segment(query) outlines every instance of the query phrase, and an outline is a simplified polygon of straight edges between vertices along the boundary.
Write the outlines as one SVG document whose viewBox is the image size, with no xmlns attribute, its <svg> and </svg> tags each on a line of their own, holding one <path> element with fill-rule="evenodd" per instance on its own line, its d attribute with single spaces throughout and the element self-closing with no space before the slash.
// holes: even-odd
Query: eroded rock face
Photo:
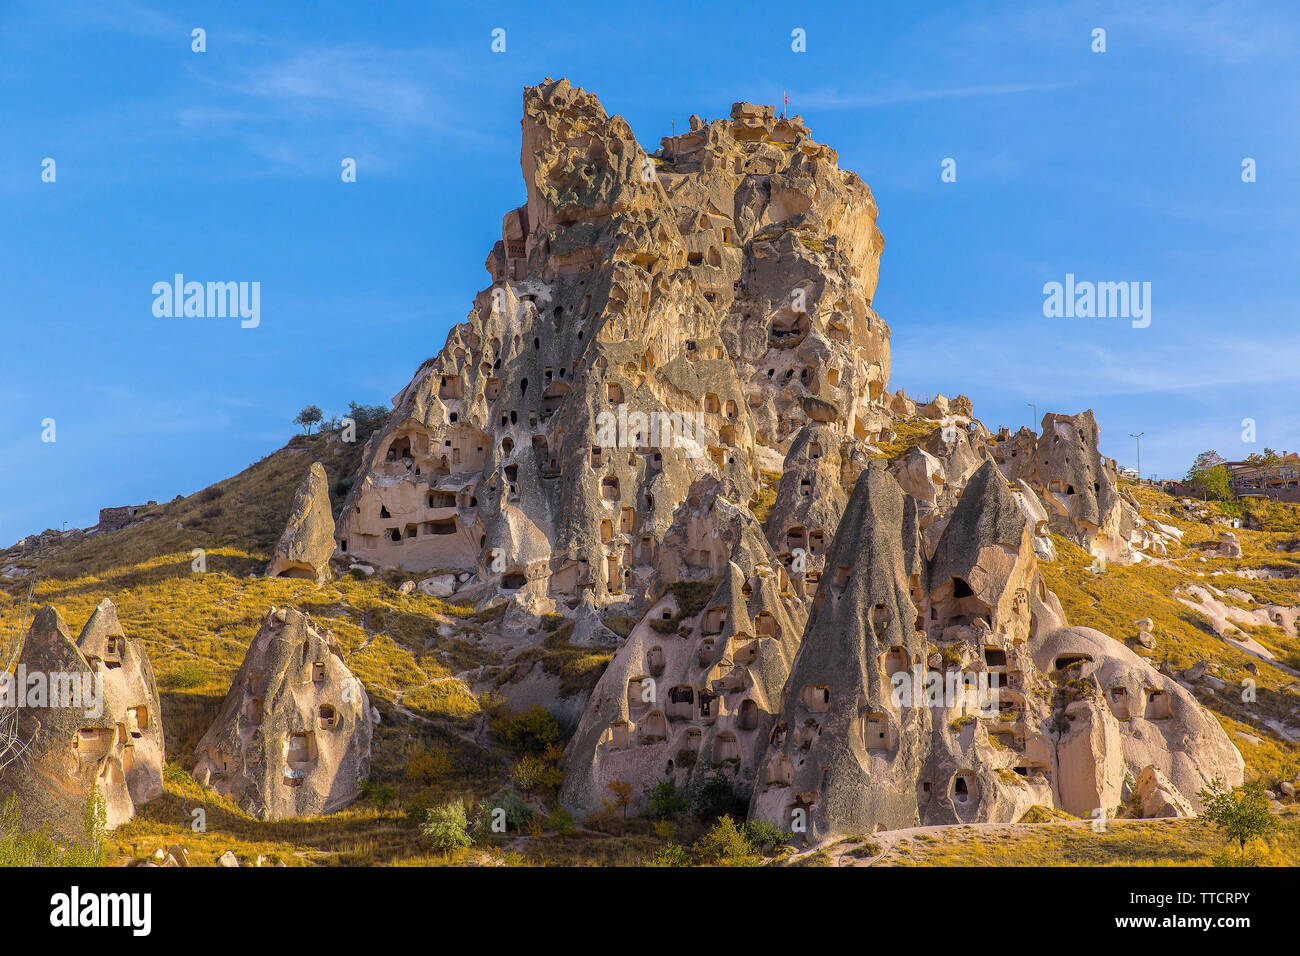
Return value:
<svg viewBox="0 0 1300 956">
<path fill-rule="evenodd" d="M 805 620 L 804 604 L 789 592 L 791 583 L 753 517 L 722 498 L 705 478 L 690 513 L 681 515 L 669 533 L 670 551 L 681 558 L 678 583 L 653 604 L 634 627 L 597 684 L 569 748 L 561 802 L 572 808 L 591 813 L 612 797 L 610 783 L 630 783 L 638 807 L 644 807 L 645 790 L 664 779 L 688 790 L 713 773 L 723 773 L 743 792 L 753 787 Z"/>
<path fill-rule="evenodd" d="M 431 573 L 440 594 L 483 607 L 506 601 L 498 632 L 516 654 L 545 612 L 569 617 L 572 643 L 619 647 L 588 701 L 574 693 L 550 705 L 582 717 L 568 750 L 563 803 L 594 811 L 620 781 L 638 798 L 663 778 L 686 788 L 719 771 L 753 796 L 752 814 L 813 835 L 919 823 L 1015 820 L 1031 805 L 1116 807 L 1126 774 L 1153 764 L 1181 787 L 1166 738 L 1145 734 L 1137 747 L 1114 718 L 1059 688 L 1060 675 L 1037 666 L 1033 649 L 1049 635 L 1070 629 L 1036 562 L 1054 559 L 1053 530 L 1114 561 L 1161 541 L 1117 490 L 1114 463 L 1099 454 L 1093 414 L 1046 416 L 1042 433 L 988 434 L 964 396 L 915 401 L 889 387 L 889 329 L 871 307 L 883 244 L 871 191 L 795 118 L 777 117 L 771 107 L 738 102 L 727 119 L 700 120 L 647 156 L 624 121 L 583 90 L 550 80 L 524 91 L 521 160 L 527 200 L 507 214 L 486 263 L 491 280 L 438 354 L 421 365 L 368 445 L 337 529 L 339 551 L 373 565 Z M 940 682 L 996 680 L 996 701 L 924 691 L 932 675 Z M 1201 744 L 1211 765 L 1232 769 L 1209 730 Z"/>
<path fill-rule="evenodd" d="M 1062 688 L 1056 703 L 1065 720 L 1057 720 L 1057 761 L 1064 771 L 1075 761 L 1072 754 L 1085 748 L 1079 739 L 1084 732 L 1106 740 L 1109 759 L 1099 763 L 1092 777 L 1061 773 L 1058 796 L 1062 810 L 1087 817 L 1099 808 L 1111 808 L 1120 802 L 1125 772 L 1138 777 L 1144 768 L 1154 767 L 1193 808 L 1200 808 L 1196 794 L 1216 777 L 1233 786 L 1241 783 L 1245 762 L 1215 718 L 1177 681 L 1163 674 L 1119 642 L 1098 631 L 1082 627 L 1062 627 L 1030 643 L 1034 659 L 1041 672 L 1055 675 Z"/>
<path fill-rule="evenodd" d="M 106 827 L 112 829 L 132 818 L 138 806 L 161 795 L 164 753 L 158 693 L 151 662 L 139 643 L 126 639 L 112 603 L 105 599 L 96 609 L 75 643 L 59 612 L 49 605 L 37 612 L 27 633 L 15 672 L 21 679 L 13 688 L 25 699 L 16 712 L 17 737 L 24 750 L 22 757 L 9 763 L 0 782 L 0 801 L 14 795 L 24 830 L 48 826 L 58 838 L 80 842 L 86 839 L 86 808 L 91 795 L 98 793 L 104 801 Z"/>
<path fill-rule="evenodd" d="M 1023 428 L 1011 441 L 995 446 L 994 456 L 1006 475 L 1013 480 L 1022 479 L 1037 493 L 1046 507 L 1052 529 L 1097 555 L 1113 562 L 1127 559 L 1128 542 L 1121 532 L 1122 500 L 1117 492 L 1115 463 L 1098 452 L 1099 429 L 1091 409 L 1076 415 L 1049 413 L 1044 416 L 1037 439 Z"/>
<path fill-rule="evenodd" d="M 140 643 L 127 638 L 118 618 L 115 605 L 105 598 L 96 608 L 77 640 L 78 648 L 94 670 L 102 675 L 105 711 L 117 718 L 119 736 L 123 745 L 122 764 L 128 792 L 135 807 L 160 797 L 163 792 L 162 770 L 166 766 L 159 694 L 151 660 Z"/>
<path fill-rule="evenodd" d="M 826 553 L 840 521 L 848 496 L 844 488 L 852 486 L 866 460 L 853 442 L 844 440 L 834 427 L 814 422 L 804 427 L 793 440 L 785 460 L 775 502 L 766 521 L 767 537 L 801 596 L 811 597 L 824 570 Z"/>
<path fill-rule="evenodd" d="M 1153 765 L 1148 765 L 1137 775 L 1135 787 L 1138 804 L 1143 818 L 1192 817 L 1195 812 L 1190 802 L 1177 790 L 1163 773 Z"/>
<path fill-rule="evenodd" d="M 1243 761 L 1218 724 L 1181 686 L 1102 633 L 1070 626 L 1037 569 L 1034 526 L 1010 484 L 990 460 L 972 474 L 930 558 L 925 555 L 918 524 L 918 505 L 877 462 L 859 479 L 830 551 L 751 805 L 751 815 L 784 826 L 813 843 L 834 834 L 941 823 L 1016 821 L 1033 805 L 1059 808 L 1078 816 L 1113 815 L 1125 798 L 1125 778 L 1151 766 L 1162 774 L 1169 794 L 1194 794 L 1213 777 L 1240 783 Z M 997 690 L 981 694 L 981 682 Z"/>
<path fill-rule="evenodd" d="M 316 631 L 305 614 L 295 609 L 272 609 L 267 615 L 252 642 L 215 721 L 196 747 L 195 780 L 234 800 L 249 813 L 262 819 L 320 816 L 341 809 L 359 796 L 359 783 L 369 775 L 372 722 L 369 701 L 363 685 L 348 670 L 331 638 Z"/>
<path fill-rule="evenodd" d="M 884 464 L 874 463 L 856 486 L 830 554 L 785 696 L 785 705 L 769 748 L 761 786 L 754 795 L 750 813 L 816 841 L 834 832 L 867 832 L 873 827 L 1016 819 L 1031 805 L 1052 802 L 1041 740 L 1027 732 L 1025 717 L 1046 709 L 1029 701 L 1023 645 L 1034 625 L 1031 591 L 1039 585 L 1029 526 L 996 467 L 990 462 L 974 472 L 930 559 L 926 558 L 919 527 L 918 500 L 903 493 Z M 996 701 L 978 699 L 975 692 L 981 677 L 1004 685 Z M 1039 602 L 1043 618 L 1055 612 Z"/>
<path fill-rule="evenodd" d="M 321 462 L 314 462 L 297 490 L 289 519 L 267 572 L 268 577 L 300 577 L 323 583 L 328 580 L 330 558 L 335 549 L 335 527 L 330 504 L 327 475 Z"/>
<path fill-rule="evenodd" d="M 471 313 L 398 396 L 388 423 L 372 439 L 337 532 L 341 549 L 366 561 L 413 570 L 470 570 L 534 612 L 620 606 L 638 617 L 672 579 L 663 541 L 699 478 L 714 478 L 731 501 L 748 502 L 760 488 L 760 471 L 782 461 L 803 427 L 824 427 L 828 453 L 846 437 L 866 443 L 887 431 L 888 329 L 870 307 L 882 246 L 872 194 L 855 174 L 837 168 L 835 151 L 813 141 L 799 118 L 776 118 L 771 108 L 737 105 L 731 118 L 702 122 L 647 156 L 622 118 L 608 115 L 594 96 L 559 80 L 525 90 L 521 159 L 527 202 L 504 217 L 502 235 L 486 262 L 493 283 L 477 296 Z"/>
</svg>

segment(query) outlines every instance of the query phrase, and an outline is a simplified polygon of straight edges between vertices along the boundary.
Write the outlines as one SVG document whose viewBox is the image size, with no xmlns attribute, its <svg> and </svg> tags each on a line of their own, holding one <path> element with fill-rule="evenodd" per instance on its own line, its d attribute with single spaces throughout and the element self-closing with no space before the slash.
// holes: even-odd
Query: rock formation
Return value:
<svg viewBox="0 0 1300 956">
<path fill-rule="evenodd" d="M 1088 816 L 1098 808 L 1112 808 L 1128 795 L 1122 793 L 1126 772 L 1136 777 L 1150 765 L 1162 774 L 1164 788 L 1182 797 L 1186 804 L 1199 808 L 1198 792 L 1216 777 L 1232 785 L 1240 784 L 1245 763 L 1216 720 L 1176 680 L 1161 673 L 1122 644 L 1097 630 L 1083 627 L 1062 627 L 1034 642 L 1032 652 L 1037 669 L 1053 678 L 1058 688 L 1053 700 L 1056 730 L 1053 760 L 1058 806 L 1076 815 Z"/>
<path fill-rule="evenodd" d="M 92 795 L 98 794 L 104 802 L 106 828 L 112 829 L 129 820 L 140 805 L 161 795 L 164 752 L 157 687 L 150 659 L 138 643 L 125 637 L 112 602 L 103 600 L 74 642 L 59 612 L 49 605 L 37 612 L 27 634 L 7 694 L 18 695 L 4 704 L 17 706 L 17 737 L 26 749 L 22 756 L 8 764 L 0 781 L 0 801 L 16 795 L 20 820 L 26 830 L 47 826 L 58 838 L 80 842 L 86 839 L 86 808 Z"/>
<path fill-rule="evenodd" d="M 629 784 L 635 801 L 662 779 L 686 788 L 719 771 L 752 797 L 752 814 L 814 835 L 917 823 L 1018 819 L 1031 805 L 1114 812 L 1126 777 L 1153 765 L 1175 789 L 1195 786 L 1200 770 L 1183 764 L 1163 726 L 1119 721 L 1081 689 L 1096 678 L 1040 667 L 1034 655 L 1052 635 L 1077 640 L 1036 565 L 1056 558 L 1054 532 L 1114 562 L 1159 552 L 1165 532 L 1146 526 L 1117 486 L 1114 462 L 1101 455 L 1093 413 L 1045 416 L 1042 433 L 989 434 L 964 396 L 917 401 L 889 390 L 889 329 L 872 308 L 883 244 L 871 191 L 794 117 L 777 117 L 771 107 L 737 102 L 728 119 L 700 120 L 647 155 L 621 117 L 608 115 L 593 95 L 551 79 L 524 91 L 521 158 L 526 202 L 507 213 L 485 264 L 491 280 L 438 354 L 422 364 L 368 444 L 337 528 L 338 551 L 368 564 L 433 575 L 440 594 L 484 608 L 505 602 L 500 631 L 515 648 L 536 641 L 540 614 L 567 616 L 571 642 L 617 648 L 590 698 L 557 702 L 569 714 L 586 705 L 568 751 L 562 803 L 578 810 L 598 810 L 613 784 Z M 1194 703 L 1174 724 L 1195 734 L 1191 763 L 1240 779 L 1240 761 L 1220 730 Z M 999 684 L 996 700 L 928 700 L 920 687 L 930 680 Z M 1093 655 L 1162 688 L 1163 680 L 1114 641 Z"/>
<path fill-rule="evenodd" d="M 618 781 L 633 784 L 633 798 L 642 806 L 645 789 L 662 779 L 688 790 L 713 773 L 724 773 L 741 789 L 751 789 L 775 718 L 806 613 L 802 602 L 789 592 L 791 583 L 753 517 L 720 496 L 713 479 L 703 479 L 667 535 L 665 550 L 680 560 L 678 583 L 653 604 L 628 636 L 599 681 L 570 745 L 562 802 L 590 813 L 611 796 L 610 785 Z"/>
<path fill-rule="evenodd" d="M 395 399 L 395 411 L 370 443 L 337 531 L 340 550 L 375 563 L 415 570 L 469 570 L 536 611 L 621 606 L 639 617 L 671 581 L 661 544 L 695 481 L 712 476 L 732 502 L 747 503 L 760 488 L 762 470 L 780 470 L 793 438 L 808 424 L 833 423 L 833 431 L 865 442 L 878 438 L 891 420 L 882 400 L 889 367 L 887 328 L 870 308 L 882 244 L 871 193 L 856 175 L 837 169 L 834 151 L 813 141 L 799 118 L 775 118 L 770 108 L 737 103 L 730 118 L 699 123 L 647 156 L 622 118 L 608 116 L 594 97 L 559 80 L 525 90 L 522 161 L 528 201 L 508 214 L 486 265 L 493 281 L 442 350 Z"/>
<path fill-rule="evenodd" d="M 213 724 L 198 743 L 193 777 L 202 785 L 211 787 L 262 820 L 315 816 L 334 812 L 357 798 L 360 782 L 369 774 L 372 722 L 369 701 L 363 685 L 348 670 L 331 638 L 315 631 L 306 615 L 296 609 L 271 609 L 264 618 Z"/>
<path fill-rule="evenodd" d="M 987 460 L 971 477 L 930 559 L 926 559 L 918 530 L 917 504 L 878 463 L 859 480 L 829 552 L 751 807 L 751 814 L 816 840 L 838 833 L 943 823 L 1018 820 L 1031 805 L 1055 807 L 1078 816 L 1113 815 L 1126 798 L 1125 779 L 1152 766 L 1175 803 L 1193 805 L 1197 791 L 1214 777 L 1239 783 L 1243 761 L 1215 720 L 1178 684 L 1102 633 L 1069 625 L 1038 571 L 1031 523 L 996 464 Z"/>
<path fill-rule="evenodd" d="M 284 576 L 310 579 L 322 584 L 328 579 L 330 558 L 335 549 L 334 533 L 335 527 L 330 504 L 327 475 L 322 464 L 318 461 L 313 464 L 297 490 L 288 522 L 267 572 L 268 577 Z"/>
<path fill-rule="evenodd" d="M 1102 560 L 1129 564 L 1148 552 L 1162 555 L 1176 533 L 1141 518 L 1136 501 L 1118 492 L 1116 462 L 1099 454 L 1099 428 L 1091 409 L 1076 415 L 1049 413 L 1044 416 L 1039 436 L 1023 428 L 1014 435 L 1000 434 L 991 444 L 993 458 L 1009 480 L 1021 481 L 1039 497 L 1046 510 L 1049 528 L 1084 548 Z"/>
</svg>

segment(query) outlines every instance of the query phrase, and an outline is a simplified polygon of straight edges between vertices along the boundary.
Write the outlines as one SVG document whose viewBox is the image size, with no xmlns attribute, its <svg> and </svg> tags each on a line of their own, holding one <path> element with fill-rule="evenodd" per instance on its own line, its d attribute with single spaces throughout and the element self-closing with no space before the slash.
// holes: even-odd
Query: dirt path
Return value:
<svg viewBox="0 0 1300 956">
<path fill-rule="evenodd" d="M 1043 828 L 1082 828 L 1091 826 L 1091 820 L 1079 820 L 1047 823 L 982 823 L 920 826 L 880 831 L 860 840 L 856 838 L 834 837 L 819 846 L 794 854 L 788 861 L 794 864 L 820 853 L 829 860 L 829 865 L 837 867 L 870 867 L 887 860 L 890 856 L 915 837 L 926 835 L 936 837 L 941 841 L 947 838 L 977 834 L 986 836 L 1025 835 L 1034 832 L 1042 832 Z M 1136 826 L 1165 823 L 1165 819 L 1122 819 L 1107 821 L 1107 826 Z M 860 856 L 863 846 L 873 843 L 881 849 L 873 856 Z"/>
</svg>

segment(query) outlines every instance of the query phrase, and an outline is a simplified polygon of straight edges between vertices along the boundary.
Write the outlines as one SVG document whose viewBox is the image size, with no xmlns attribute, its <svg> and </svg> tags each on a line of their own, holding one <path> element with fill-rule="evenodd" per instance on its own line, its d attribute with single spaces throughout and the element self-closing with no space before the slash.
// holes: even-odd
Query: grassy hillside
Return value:
<svg viewBox="0 0 1300 956">
<path fill-rule="evenodd" d="M 1071 624 L 1090 626 L 1127 642 L 1132 650 L 1155 663 L 1180 671 L 1204 660 L 1226 687 L 1197 696 L 1218 717 L 1247 762 L 1247 777 L 1262 777 L 1269 786 L 1281 779 L 1294 780 L 1300 768 L 1300 742 L 1287 741 L 1264 722 L 1288 720 L 1300 732 L 1300 680 L 1294 670 L 1300 663 L 1300 637 L 1276 627 L 1259 629 L 1253 636 L 1275 653 L 1283 668 L 1261 660 L 1214 633 L 1207 617 L 1177 601 L 1174 594 L 1191 583 L 1244 591 L 1260 602 L 1300 606 L 1300 554 L 1278 551 L 1291 545 L 1296 535 L 1288 530 L 1234 530 L 1242 546 L 1242 558 L 1208 557 L 1200 552 L 1213 549 L 1224 526 L 1180 516 L 1179 500 L 1144 487 L 1133 488 L 1147 516 L 1184 531 L 1183 544 L 1172 549 L 1168 560 L 1125 566 L 1108 565 L 1100 574 L 1089 571 L 1093 557 L 1057 536 L 1058 563 L 1041 565 L 1047 584 L 1059 597 Z M 1156 648 L 1147 651 L 1132 641 L 1137 632 L 1134 621 L 1150 617 L 1155 623 Z M 1298 575 L 1287 579 L 1255 580 L 1240 576 L 1242 569 L 1271 568 Z M 1242 702 L 1243 681 L 1256 683 L 1256 701 Z M 1284 527 L 1295 519 L 1295 506 L 1286 506 L 1277 513 Z M 1211 516 L 1224 513 L 1220 506 L 1209 505 Z"/>
<path fill-rule="evenodd" d="M 0 555 L 0 567 L 16 563 L 35 572 L 27 578 L 0 581 L 0 627 L 15 625 L 31 602 L 57 606 L 75 635 L 104 596 L 113 599 L 128 635 L 145 643 L 159 678 L 168 760 L 165 795 L 109 837 L 109 862 L 128 862 L 173 844 L 185 845 L 194 863 L 211 863 L 229 849 L 245 860 L 289 865 L 372 864 L 640 864 L 669 857 L 707 837 L 703 824 L 689 815 L 669 821 L 624 820 L 613 810 L 578 822 L 554 807 L 556 749 L 519 744 L 524 718 L 510 715 L 493 689 L 541 667 L 567 694 L 591 688 L 610 655 L 568 643 L 571 627 L 560 619 L 539 621 L 534 645 L 512 654 L 490 639 L 500 612 L 455 605 L 419 594 L 401 595 L 402 573 L 348 574 L 322 588 L 301 580 L 260 578 L 287 518 L 295 488 L 315 458 L 326 464 L 337 509 L 361 451 L 323 436 L 301 437 L 237 475 L 191 496 L 151 508 L 151 518 L 131 528 L 46 547 L 39 555 Z M 211 722 L 266 611 L 271 606 L 298 606 L 333 635 L 380 713 L 368 796 L 345 811 L 323 819 L 262 823 L 191 780 L 192 748 Z M 1145 511 L 1185 530 L 1184 544 L 1166 561 L 1090 572 L 1091 557 L 1059 538 L 1060 562 L 1042 568 L 1073 622 L 1099 628 L 1121 639 L 1132 638 L 1138 618 L 1155 619 L 1157 648 L 1141 654 L 1178 670 L 1204 660 L 1227 686 L 1202 698 L 1233 736 L 1253 777 L 1293 779 L 1300 768 L 1300 746 L 1269 729 L 1265 721 L 1293 720 L 1300 697 L 1295 673 L 1256 659 L 1213 633 L 1206 618 L 1172 597 L 1187 582 L 1206 582 L 1284 604 L 1300 604 L 1300 577 L 1251 581 L 1236 572 L 1263 567 L 1300 571 L 1300 552 L 1290 553 L 1296 509 L 1264 509 L 1255 517 L 1259 530 L 1238 530 L 1245 555 L 1238 560 L 1200 555 L 1217 537 L 1218 527 L 1179 515 L 1176 500 L 1138 488 Z M 996 836 L 961 835 L 934 845 L 919 837 L 887 855 L 887 863 L 1043 863 L 1208 862 L 1218 850 L 1218 838 L 1197 822 L 1170 823 L 1168 829 L 1122 829 L 1103 840 L 1085 838 L 1046 816 L 1044 823 Z M 511 832 L 447 854 L 434 852 L 416 822 L 423 808 L 460 797 L 473 815 L 510 792 L 519 821 Z M 1300 638 L 1264 627 L 1253 635 L 1285 661 L 1300 657 Z M 1267 861 L 1296 858 L 1295 823 L 1267 846 Z M 1242 703 L 1240 681 L 1256 680 L 1258 700 Z M 206 811 L 207 832 L 195 833 L 189 825 L 195 808 Z M 192 551 L 203 549 L 207 570 L 194 571 Z M 817 855 L 793 860 L 817 866 Z"/>
</svg>

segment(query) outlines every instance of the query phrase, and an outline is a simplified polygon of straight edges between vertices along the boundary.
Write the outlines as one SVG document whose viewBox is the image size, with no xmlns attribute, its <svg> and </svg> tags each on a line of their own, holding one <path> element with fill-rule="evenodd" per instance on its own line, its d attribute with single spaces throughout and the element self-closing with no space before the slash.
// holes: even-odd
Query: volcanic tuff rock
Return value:
<svg viewBox="0 0 1300 956">
<path fill-rule="evenodd" d="M 22 828 L 34 830 L 47 825 L 62 839 L 84 841 L 87 800 L 97 791 L 104 799 L 106 828 L 112 829 L 132 818 L 138 806 L 161 795 L 164 754 L 158 691 L 150 659 L 137 642 L 126 639 L 111 600 L 100 602 L 75 643 L 57 609 L 47 605 L 35 614 L 15 669 L 29 678 L 38 673 L 48 693 L 43 701 L 30 700 L 17 713 L 18 738 L 30 745 L 24 757 L 9 764 L 0 783 L 0 801 L 15 794 Z M 71 687 L 70 678 L 82 689 L 78 706 L 60 706 L 72 701 L 55 697 L 59 687 Z M 93 705 L 94 694 L 102 694 L 102 708 Z"/>
<path fill-rule="evenodd" d="M 1163 554 L 1172 535 L 1155 523 L 1149 523 L 1140 517 L 1136 502 L 1118 493 L 1115 461 L 1098 453 L 1099 428 L 1091 409 L 1076 415 L 1049 413 L 1044 416 L 1039 436 L 1023 428 L 1014 435 L 999 434 L 992 445 L 992 454 L 1002 471 L 1012 480 L 1023 480 L 1047 507 L 1049 527 L 1104 560 L 1125 564 L 1141 559 L 1143 551 Z"/>
<path fill-rule="evenodd" d="M 235 800 L 245 811 L 263 819 L 316 816 L 336 811 L 357 798 L 360 780 L 368 777 L 372 731 L 370 704 L 364 688 L 347 668 L 331 638 L 315 631 L 306 615 L 295 609 L 271 609 L 264 618 L 213 724 L 196 746 L 193 776 L 199 783 Z"/>
<path fill-rule="evenodd" d="M 323 584 L 328 578 L 330 558 L 335 549 L 334 533 L 335 529 L 329 496 L 327 475 L 322 464 L 318 461 L 313 464 L 297 490 L 288 522 L 267 572 L 268 577 L 278 576 L 307 578 Z"/>
<path fill-rule="evenodd" d="M 569 747 L 561 802 L 589 812 L 600 808 L 615 781 L 633 782 L 636 805 L 642 805 L 644 786 L 666 778 L 687 789 L 719 770 L 750 786 L 769 734 L 807 611 L 789 590 L 790 581 L 754 518 L 719 495 L 716 480 L 704 478 L 691 495 L 665 539 L 665 551 L 682 562 L 674 569 L 680 580 L 650 607 L 628 636 L 599 681 Z"/>
<path fill-rule="evenodd" d="M 1164 774 L 1152 765 L 1147 765 L 1136 778 L 1135 787 L 1138 804 L 1143 818 L 1180 817 L 1190 817 L 1195 815 L 1193 808 L 1170 783 Z"/>
<path fill-rule="evenodd" d="M 1070 626 L 1038 571 L 1031 524 L 996 465 L 989 460 L 971 476 L 931 559 L 925 559 L 918 534 L 917 504 L 877 462 L 859 479 L 830 551 L 751 806 L 751 816 L 781 825 L 815 842 L 837 832 L 865 832 L 878 823 L 891 827 L 961 822 L 1017 820 L 1032 805 L 1056 807 L 1081 817 L 1114 812 L 1122 800 L 1125 777 L 1150 766 L 1165 776 L 1166 790 L 1188 805 L 1211 777 L 1240 782 L 1243 762 L 1220 726 L 1178 684 L 1102 633 Z M 959 689 L 976 686 L 981 679 L 998 686 L 991 696 L 977 698 Z"/>
<path fill-rule="evenodd" d="M 916 401 L 889 391 L 889 329 L 872 308 L 883 243 L 870 190 L 795 118 L 777 117 L 771 107 L 737 102 L 728 119 L 699 120 L 651 154 L 591 94 L 551 79 L 524 91 L 521 158 L 526 202 L 507 213 L 485 264 L 491 280 L 438 354 L 422 364 L 368 444 L 337 528 L 338 551 L 377 566 L 435 573 L 461 602 L 507 606 L 499 630 L 514 648 L 536 642 L 540 614 L 567 616 L 571 643 L 618 646 L 569 743 L 562 803 L 594 811 L 620 780 L 636 797 L 664 778 L 686 788 L 719 771 L 752 796 L 752 815 L 789 825 L 800 811 L 814 835 L 884 825 L 1015 819 L 1031 805 L 1115 809 L 1125 772 L 1155 766 L 1178 788 L 1197 782 L 1161 729 L 1126 723 L 1070 698 L 1088 682 L 1036 664 L 1033 649 L 1058 631 L 1077 636 L 1038 573 L 1037 560 L 1054 560 L 1053 530 L 1108 560 L 1137 560 L 1166 540 L 1117 489 L 1114 462 L 1101 456 L 1093 414 L 1045 416 L 1042 433 L 989 434 L 964 396 Z M 1003 687 L 988 714 L 959 703 L 894 700 L 895 677 L 997 676 Z M 1240 758 L 1193 700 L 1173 723 L 1195 731 L 1191 758 L 1240 780 Z M 570 713 L 584 702 L 578 694 L 555 707 Z M 1125 658 L 1103 645 L 1093 660 Z"/>
<path fill-rule="evenodd" d="M 1062 627 L 1031 643 L 1035 664 L 1043 673 L 1060 674 L 1061 687 L 1052 704 L 1065 720 L 1057 720 L 1055 738 L 1056 788 L 1061 808 L 1084 817 L 1099 807 L 1111 807 L 1120 802 L 1126 772 L 1137 776 L 1145 767 L 1154 766 L 1187 804 L 1199 809 L 1198 793 L 1216 777 L 1235 787 L 1243 778 L 1244 761 L 1215 718 L 1176 680 L 1161 673 L 1122 644 L 1097 630 L 1083 627 Z"/>
<path fill-rule="evenodd" d="M 446 346 L 397 397 L 389 422 L 372 439 L 337 532 L 341 549 L 362 559 L 414 569 L 471 569 L 537 610 L 622 605 L 642 612 L 665 582 L 659 545 L 696 479 L 712 475 L 733 502 L 748 502 L 761 487 L 760 466 L 781 462 L 799 429 L 830 414 L 844 434 L 864 442 L 881 437 L 891 419 L 882 401 L 889 365 L 887 328 L 870 308 L 882 243 L 871 193 L 856 175 L 837 169 L 835 152 L 813 141 L 799 119 L 774 118 L 770 109 L 737 104 L 731 120 L 716 120 L 669 139 L 653 157 L 644 152 L 621 117 L 608 117 L 595 97 L 558 80 L 525 91 L 522 160 L 528 201 L 505 216 L 501 240 L 487 259 L 493 285 L 479 294 L 467 321 L 453 329 Z"/>
</svg>

